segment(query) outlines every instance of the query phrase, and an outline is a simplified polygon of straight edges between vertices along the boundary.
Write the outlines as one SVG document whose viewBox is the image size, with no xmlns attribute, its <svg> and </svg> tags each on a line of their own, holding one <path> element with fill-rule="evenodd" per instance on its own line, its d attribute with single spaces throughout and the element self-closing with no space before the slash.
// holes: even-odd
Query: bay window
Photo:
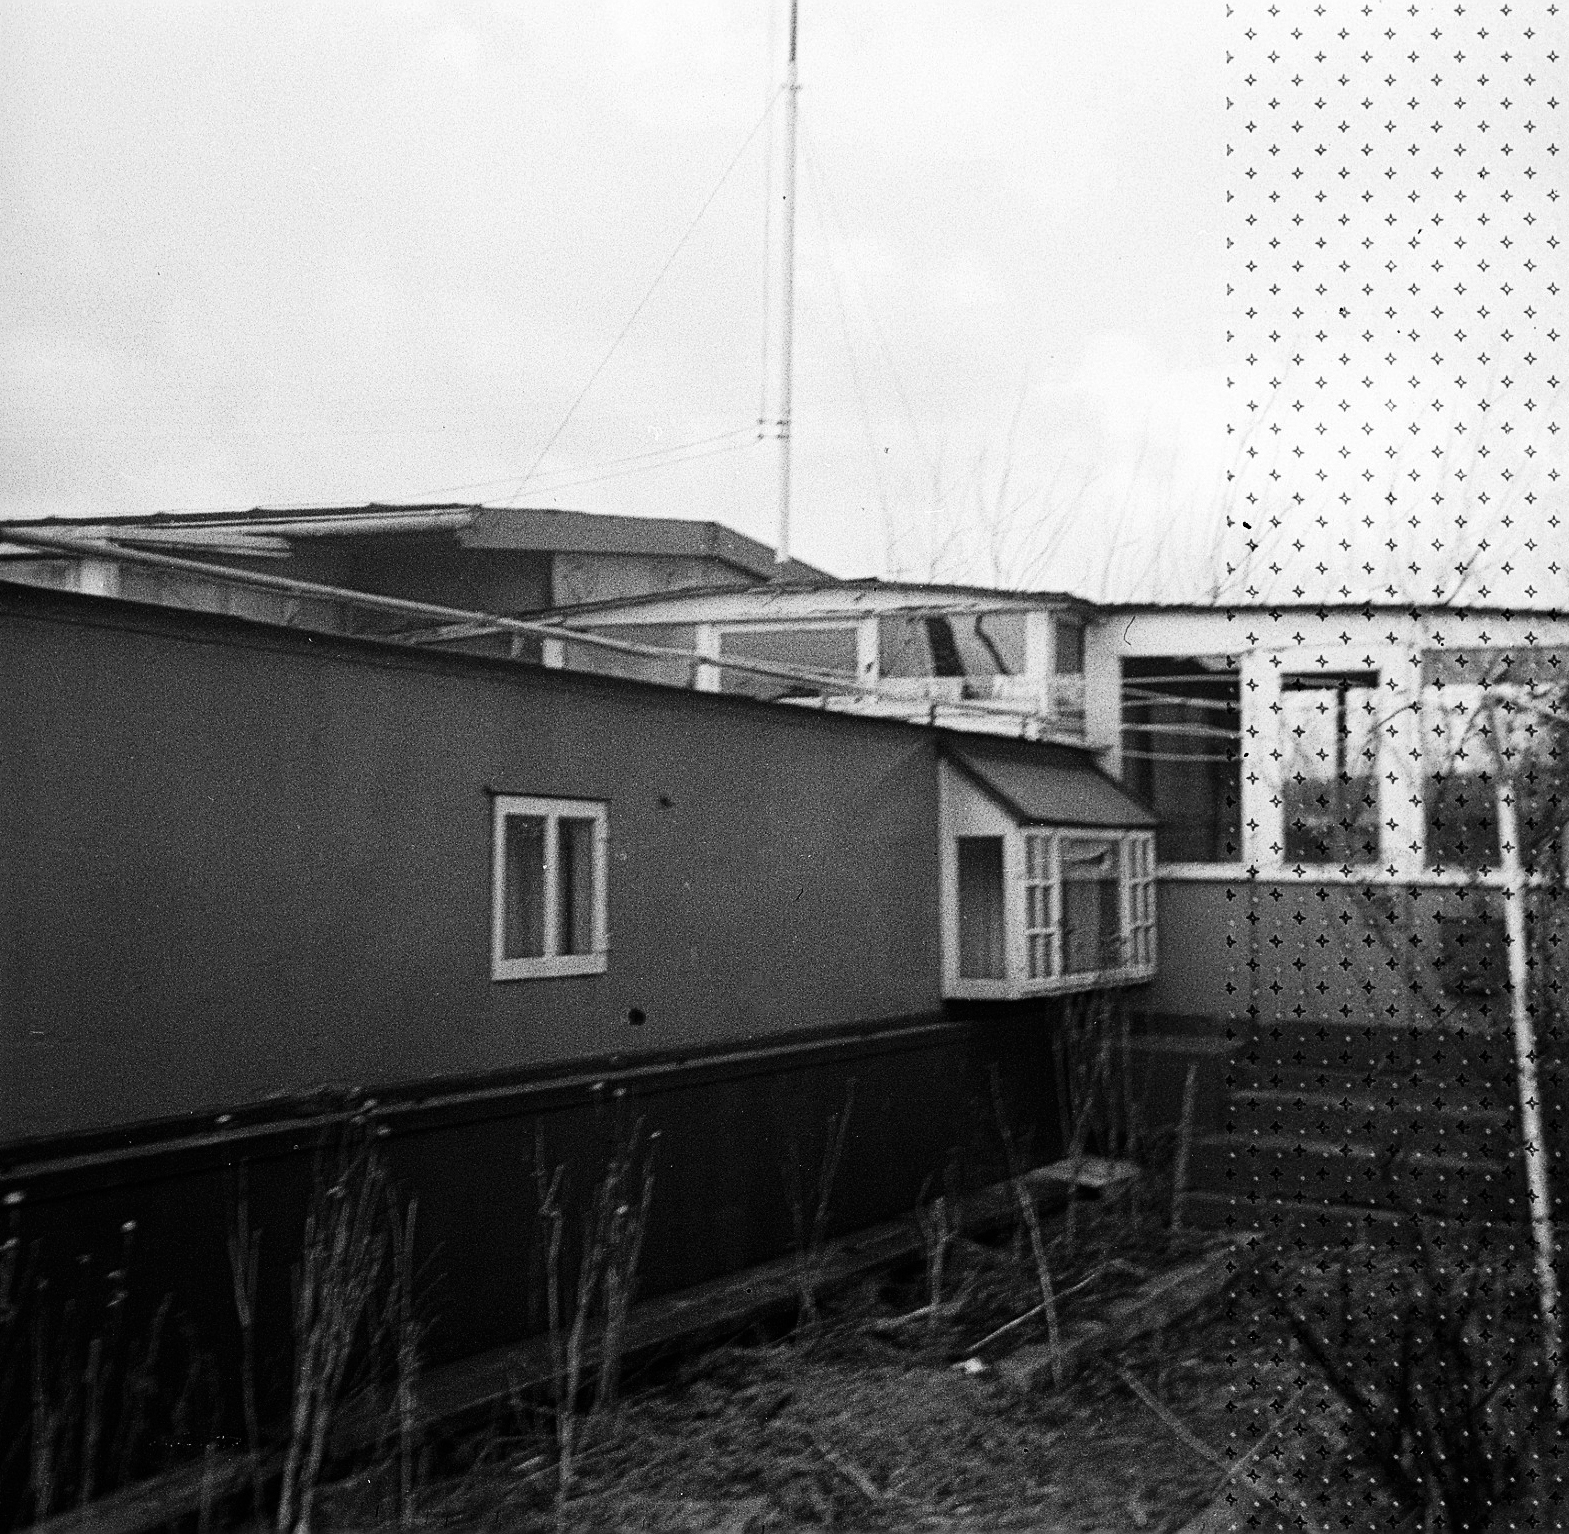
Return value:
<svg viewBox="0 0 1569 1534">
<path fill-rule="evenodd" d="M 1156 963 L 1155 848 L 1150 815 L 1093 768 L 1043 763 L 1033 772 L 1018 760 L 976 763 L 982 748 L 968 745 L 964 759 L 951 763 L 943 778 L 943 887 L 945 940 L 944 993 L 953 998 L 1012 998 L 1152 979 Z M 1052 824 L 1050 816 L 1085 818 L 1087 810 L 1106 823 Z"/>
</svg>

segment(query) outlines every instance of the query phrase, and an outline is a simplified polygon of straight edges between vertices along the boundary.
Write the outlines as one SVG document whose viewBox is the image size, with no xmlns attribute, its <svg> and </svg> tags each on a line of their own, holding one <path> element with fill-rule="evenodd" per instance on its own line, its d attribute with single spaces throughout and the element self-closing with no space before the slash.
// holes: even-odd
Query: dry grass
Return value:
<svg viewBox="0 0 1569 1534">
<path fill-rule="evenodd" d="M 945 1308 L 936 1325 L 887 1326 L 930 1303 L 925 1263 L 845 1294 L 824 1296 L 812 1348 L 776 1343 L 718 1348 L 689 1361 L 677 1377 L 625 1400 L 614 1437 L 603 1435 L 579 1456 L 571 1498 L 557 1505 L 546 1455 L 531 1435 L 496 1436 L 477 1449 L 469 1472 L 432 1491 L 426 1510 L 452 1527 L 606 1530 L 964 1529 L 1166 1529 L 1196 1510 L 1219 1478 L 1215 1466 L 1169 1436 L 1107 1367 L 1058 1392 L 1021 1398 L 989 1373 L 972 1377 L 952 1367 L 986 1333 L 1040 1301 L 1030 1244 L 995 1246 L 960 1237 L 949 1245 L 946 1281 L 966 1299 L 956 1313 Z M 1286 1350 L 1282 1328 L 1247 1339 L 1248 1327 L 1210 1318 L 1190 1331 L 1150 1341 L 1129 1354 L 1130 1366 L 1201 1435 L 1231 1455 L 1258 1435 L 1298 1381 L 1291 1365 L 1271 1363 L 1269 1349 Z M 1153 1269 L 1192 1254 L 1203 1237 L 1130 1246 L 1126 1216 L 1087 1204 L 1075 1254 L 1058 1256 L 1057 1304 L 1065 1323 L 1094 1313 L 1111 1297 L 1127 1293 Z M 1239 1368 L 1255 1380 L 1241 1394 L 1258 1397 L 1254 1414 L 1236 1412 Z M 1047 1248 L 1061 1232 L 1046 1228 L 1040 1242 Z"/>
</svg>

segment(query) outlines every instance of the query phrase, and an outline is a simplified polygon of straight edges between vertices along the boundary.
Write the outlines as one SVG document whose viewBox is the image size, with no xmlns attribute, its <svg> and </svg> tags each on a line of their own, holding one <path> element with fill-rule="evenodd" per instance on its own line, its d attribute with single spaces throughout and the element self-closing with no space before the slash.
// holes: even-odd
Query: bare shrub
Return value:
<svg viewBox="0 0 1569 1534">
<path fill-rule="evenodd" d="M 563 1309 L 566 1226 L 565 1167 L 559 1164 L 548 1174 L 542 1128 L 537 1128 L 534 1164 L 537 1220 L 543 1242 L 555 1429 L 556 1523 L 561 1528 L 593 1416 L 614 1406 L 628 1322 L 654 1188 L 657 1131 L 645 1141 L 640 1118 L 623 1141 L 614 1145 L 586 1216 L 570 1312 Z M 597 1389 L 587 1415 L 581 1407 L 596 1340 L 599 1360 Z M 591 1324 L 597 1312 L 600 1320 L 596 1339 Z"/>
<path fill-rule="evenodd" d="M 1040 1312 L 1046 1317 L 1054 1385 L 1061 1390 L 1065 1380 L 1061 1348 L 1058 1311 L 1034 1194 L 1026 1181 L 1024 1159 L 1020 1153 L 1005 1109 L 998 1071 L 994 1065 L 991 1075 L 992 1096 L 997 1125 L 1007 1159 L 1011 1186 L 1029 1242 L 1036 1282 L 1041 1296 Z"/>
<path fill-rule="evenodd" d="M 363 1333 L 384 1274 L 389 1242 L 382 1216 L 389 1192 L 386 1170 L 374 1142 L 356 1120 L 331 1156 L 319 1157 L 293 1287 L 294 1364 L 289 1430 L 275 1523 L 279 1534 L 308 1534 L 316 1491 L 351 1357 Z"/>
<path fill-rule="evenodd" d="M 1492 1265 L 1444 1263 L 1422 1218 L 1407 1212 L 1415 1249 L 1369 1293 L 1356 1291 L 1349 1261 L 1338 1267 L 1337 1327 L 1315 1321 L 1277 1287 L 1273 1295 L 1292 1332 L 1349 1413 L 1352 1445 L 1366 1458 L 1408 1514 L 1426 1519 L 1425 1527 L 1451 1534 L 1480 1534 L 1540 1443 L 1540 1431 L 1551 1421 L 1551 1379 L 1537 1348 L 1527 1346 L 1501 1354 L 1496 1340 L 1507 1331 L 1497 1314 L 1514 1287 L 1507 1271 Z"/>
</svg>

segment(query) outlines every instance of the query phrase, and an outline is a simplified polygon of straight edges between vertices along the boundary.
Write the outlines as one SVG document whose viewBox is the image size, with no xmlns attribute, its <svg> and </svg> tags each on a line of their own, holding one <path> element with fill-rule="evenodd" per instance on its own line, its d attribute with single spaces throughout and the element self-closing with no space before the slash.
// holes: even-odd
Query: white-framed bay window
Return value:
<svg viewBox="0 0 1569 1534">
<path fill-rule="evenodd" d="M 1043 764 L 1033 775 L 1025 763 L 1013 759 L 983 775 L 967 763 L 944 773 L 941 875 L 945 995 L 957 999 L 1007 999 L 1142 982 L 1154 977 L 1157 956 L 1154 834 L 1146 813 L 1093 768 Z M 1108 823 L 1053 823 L 1031 811 L 1100 812 Z"/>
<path fill-rule="evenodd" d="M 497 981 L 580 976 L 605 972 L 608 962 L 607 877 L 608 806 L 600 801 L 499 794 L 493 800 L 492 905 L 492 979 Z"/>
</svg>

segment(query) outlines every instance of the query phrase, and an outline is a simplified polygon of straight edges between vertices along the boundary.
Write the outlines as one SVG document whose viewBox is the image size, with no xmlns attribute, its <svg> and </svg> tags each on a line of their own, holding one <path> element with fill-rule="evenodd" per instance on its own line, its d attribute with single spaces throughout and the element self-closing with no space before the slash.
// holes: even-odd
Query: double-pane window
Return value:
<svg viewBox="0 0 1569 1534">
<path fill-rule="evenodd" d="M 607 816 L 605 805 L 587 801 L 498 795 L 494 812 L 493 922 L 493 979 L 501 980 L 601 973 L 607 965 L 606 898 L 605 884 Z"/>
</svg>

